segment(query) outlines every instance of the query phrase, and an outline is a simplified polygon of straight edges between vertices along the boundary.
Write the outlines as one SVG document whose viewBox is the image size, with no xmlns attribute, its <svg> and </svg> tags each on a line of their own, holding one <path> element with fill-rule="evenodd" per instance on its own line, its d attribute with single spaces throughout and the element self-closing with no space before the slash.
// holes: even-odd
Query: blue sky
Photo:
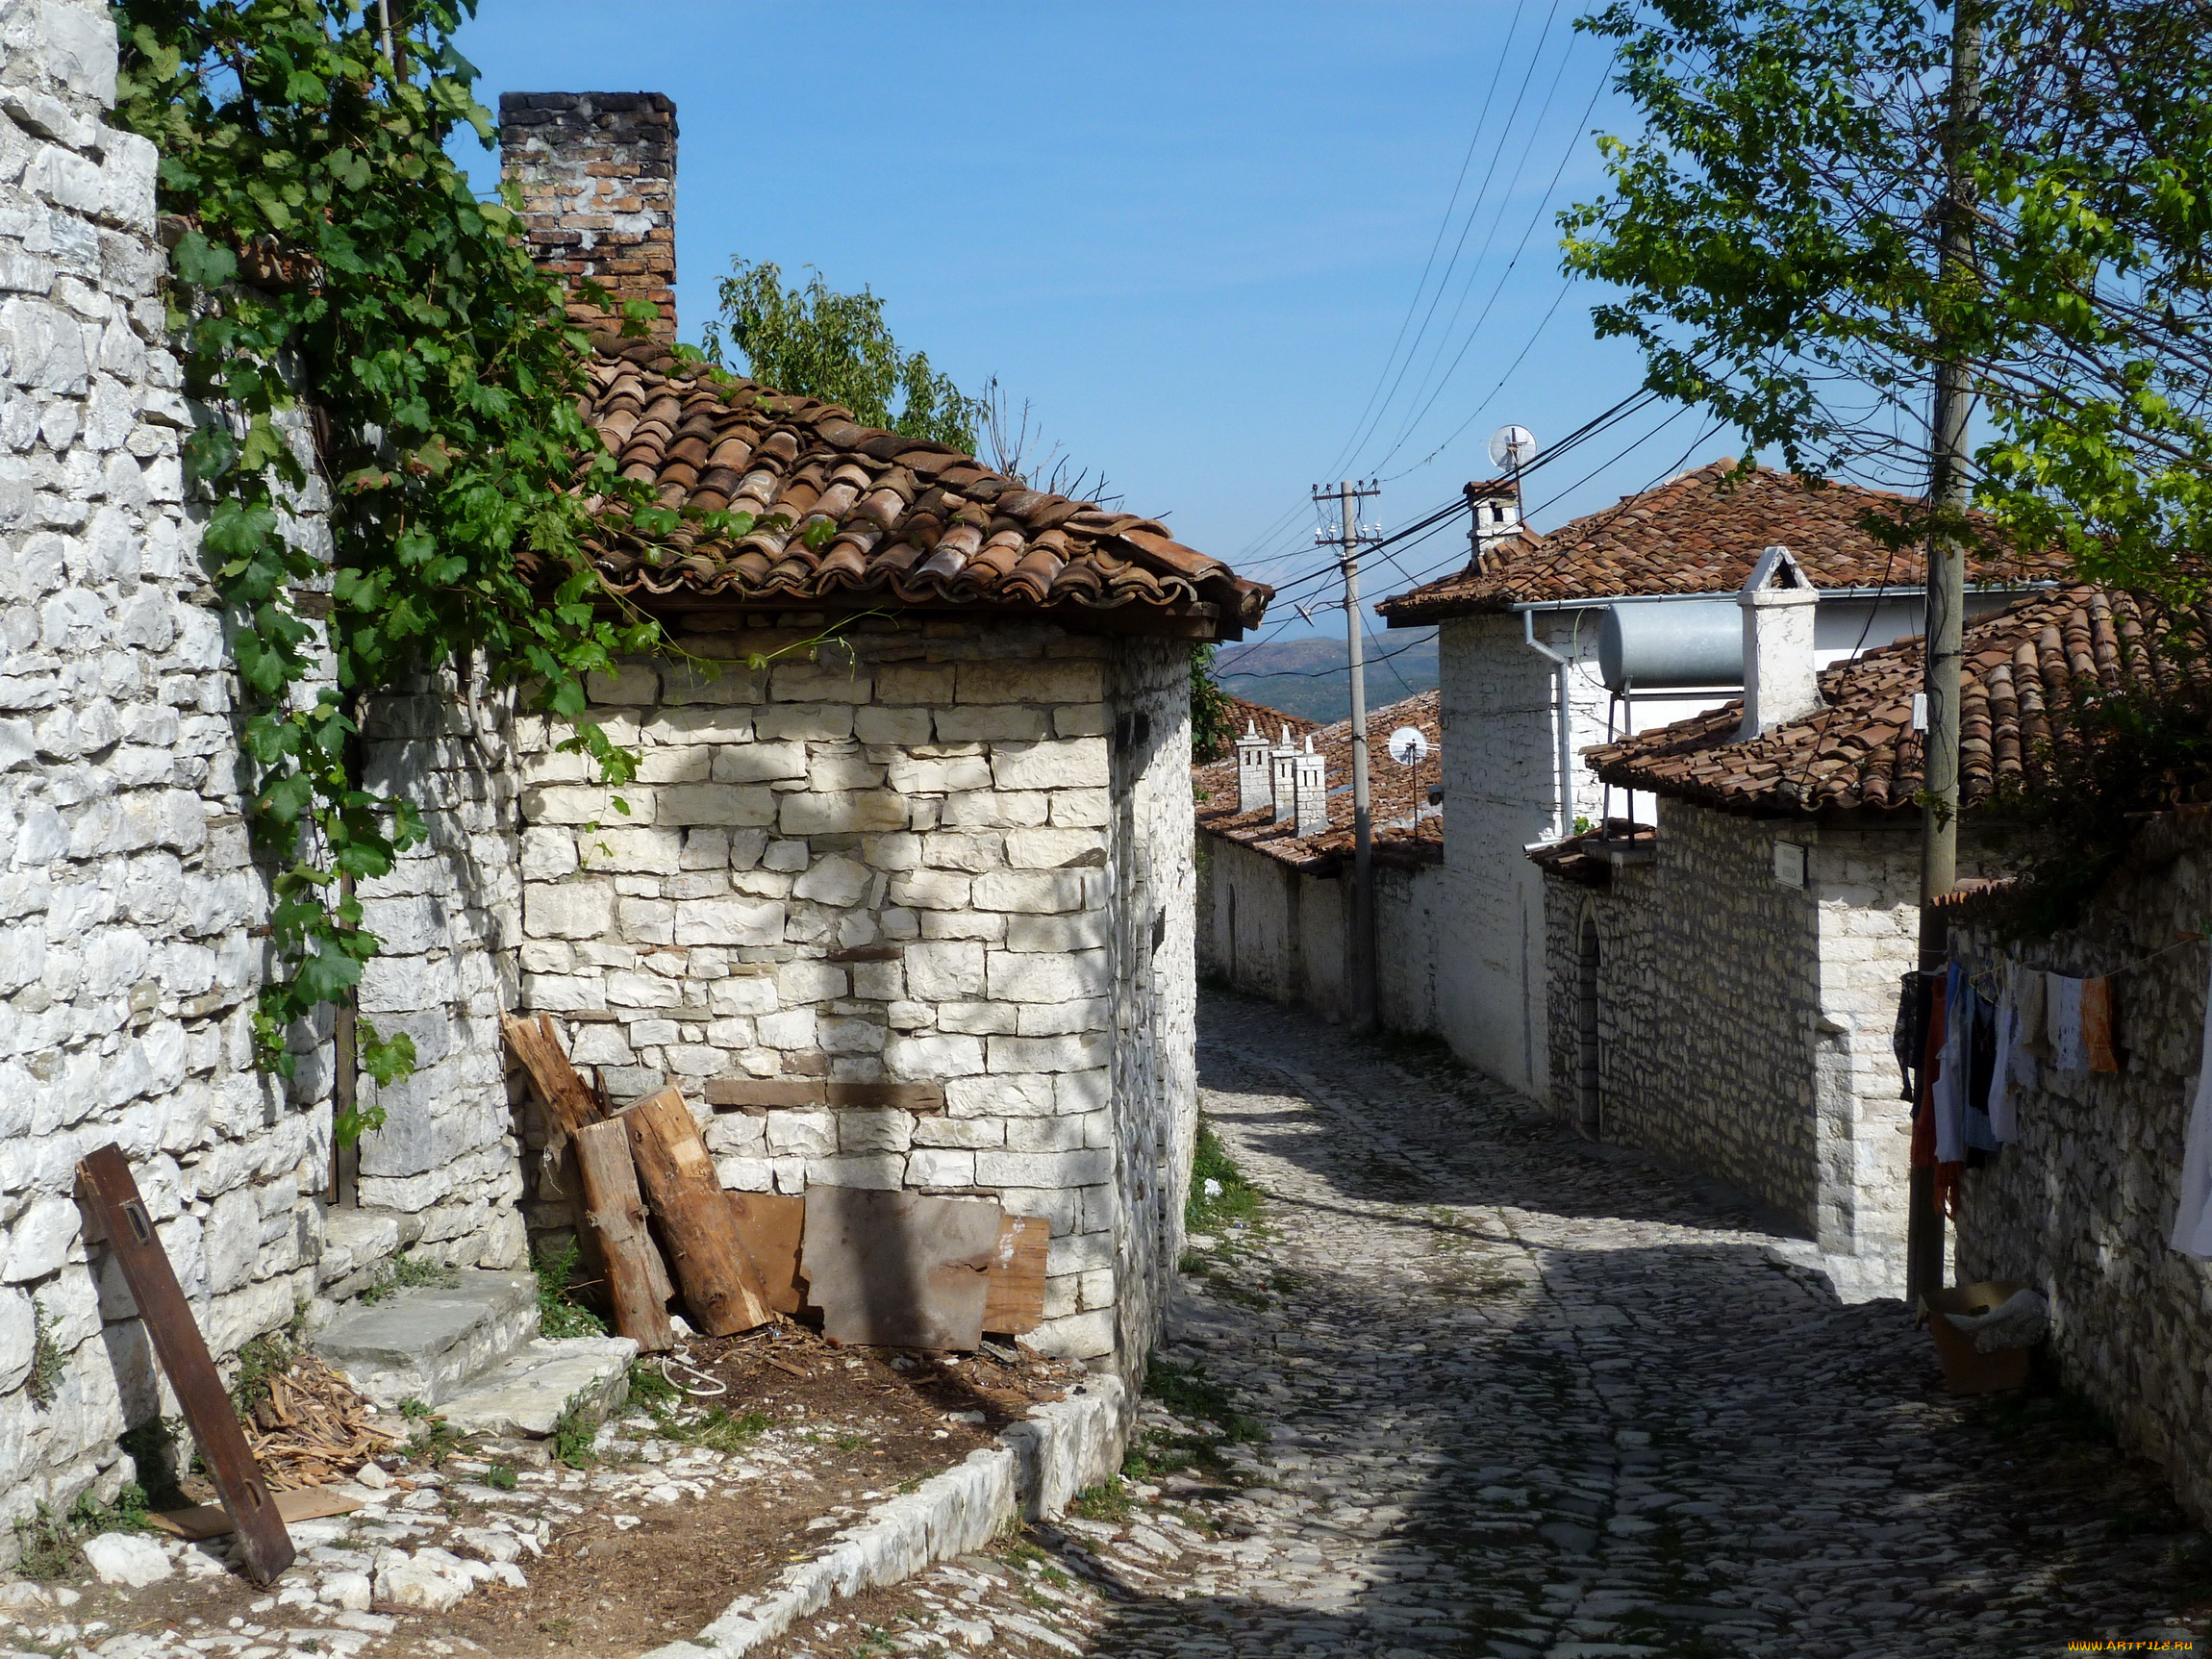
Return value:
<svg viewBox="0 0 2212 1659">
<path fill-rule="evenodd" d="M 1508 419 L 1554 440 L 1634 390 L 1641 373 L 1631 347 L 1595 340 L 1588 314 L 1599 293 L 1559 275 L 1554 209 L 1595 195 L 1602 181 L 1590 130 L 1625 131 L 1631 115 L 1603 83 L 1607 47 L 1570 29 L 1586 0 L 1327 4 L 759 3 L 748 0 L 489 0 L 460 38 L 489 105 L 504 90 L 661 90 L 679 107 L 678 302 L 684 337 L 695 339 L 733 255 L 821 269 L 831 286 L 883 295 L 893 333 L 973 390 L 993 374 L 1078 463 L 1102 470 L 1132 510 L 1164 516 L 1180 540 L 1276 582 L 1317 566 L 1308 487 L 1349 473 L 1387 480 L 1370 515 L 1387 528 L 1412 521 L 1491 470 L 1482 445 Z M 1690 414 L 1621 457 L 1662 413 L 1636 418 L 1528 481 L 1531 519 L 1546 527 L 1732 448 Z M 1368 579 L 1373 596 L 1465 558 L 1455 528 L 1406 550 Z M 1359 418 L 1378 386 L 1391 392 L 1378 420 Z M 1267 631 L 1307 631 L 1286 604 Z M 488 189 L 496 163 L 486 154 L 469 164 Z"/>
</svg>

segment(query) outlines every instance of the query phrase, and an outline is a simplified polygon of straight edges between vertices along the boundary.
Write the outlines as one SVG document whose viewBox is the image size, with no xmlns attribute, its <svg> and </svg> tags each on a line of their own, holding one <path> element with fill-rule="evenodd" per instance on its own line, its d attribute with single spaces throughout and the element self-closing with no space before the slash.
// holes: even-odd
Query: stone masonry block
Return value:
<svg viewBox="0 0 2212 1659">
<path fill-rule="evenodd" d="M 1110 1149 L 1085 1149 L 1061 1152 L 1032 1153 L 986 1150 L 977 1152 L 976 1178 L 978 1185 L 993 1187 L 1045 1188 L 1068 1190 L 1113 1179 L 1114 1158 Z"/>
<path fill-rule="evenodd" d="M 934 722 L 939 741 L 946 742 L 1032 742 L 1046 738 L 1049 721 L 1043 711 L 1015 705 L 975 704 L 936 709 Z"/>
<path fill-rule="evenodd" d="M 778 802 L 775 793 L 767 788 L 710 783 L 667 786 L 652 792 L 656 821 L 672 825 L 713 825 L 728 827 L 767 826 L 776 822 Z"/>
<path fill-rule="evenodd" d="M 982 662 L 963 664 L 958 667 L 957 699 L 962 704 L 1043 703 L 1059 704 L 1097 702 L 1104 696 L 1104 666 L 1098 662 Z"/>
<path fill-rule="evenodd" d="M 989 994 L 994 998 L 1042 1003 L 1103 996 L 1112 990 L 1113 968 L 1109 952 L 1101 949 L 1046 954 L 992 950 L 987 954 L 987 979 Z"/>
<path fill-rule="evenodd" d="M 963 1188 L 974 1185 L 976 1151 L 947 1148 L 917 1148 L 909 1155 L 906 1171 L 908 1185 L 918 1188 Z"/>
<path fill-rule="evenodd" d="M 997 1120 L 1022 1117 L 1048 1116 L 1058 1110 L 1051 1075 L 997 1075 L 952 1078 L 945 1083 L 947 1117 L 954 1119 Z"/>
<path fill-rule="evenodd" d="M 902 796 L 887 791 L 855 790 L 831 792 L 795 792 L 782 796 L 777 823 L 786 836 L 875 832 L 907 828 L 909 811 Z"/>
<path fill-rule="evenodd" d="M 1006 862 L 1016 868 L 1049 869 L 1081 867 L 1103 867 L 1107 856 L 1106 839 L 1103 830 L 1069 828 L 1020 828 L 1008 831 L 1004 839 Z"/>
<path fill-rule="evenodd" d="M 577 939 L 602 937 L 613 924 L 614 892 L 610 884 L 603 881 L 570 881 L 528 886 L 524 895 L 524 930 L 532 936 Z"/>
<path fill-rule="evenodd" d="M 1088 1070 L 1108 1063 L 1108 1041 L 1103 1033 L 1032 1038 L 997 1036 L 988 1038 L 990 1069 L 994 1072 L 1052 1072 Z"/>
<path fill-rule="evenodd" d="M 1033 916 L 1078 911 L 1085 906 L 1085 888 L 1078 872 L 1060 870 L 995 871 L 976 878 L 971 900 L 979 910 L 1011 912 Z"/>
<path fill-rule="evenodd" d="M 996 786 L 1002 790 L 1051 790 L 1105 787 L 1109 781 L 1108 748 L 1105 739 L 1087 738 L 1020 744 L 1002 744 L 993 751 L 993 766 Z"/>
<path fill-rule="evenodd" d="M 938 1034 L 893 1035 L 886 1041 L 882 1057 L 887 1073 L 893 1081 L 943 1081 L 983 1072 L 986 1068 L 984 1038 Z M 994 1042 L 1015 1041 L 1010 1039 L 991 1039 Z"/>
<path fill-rule="evenodd" d="M 986 948 L 979 943 L 965 941 L 917 942 L 905 947 L 904 958 L 909 993 L 917 999 L 936 1002 L 976 998 L 985 994 L 987 983 Z"/>
<path fill-rule="evenodd" d="M 806 745 L 796 741 L 718 745 L 713 752 L 712 776 L 716 783 L 742 784 L 805 778 L 808 765 Z"/>
</svg>

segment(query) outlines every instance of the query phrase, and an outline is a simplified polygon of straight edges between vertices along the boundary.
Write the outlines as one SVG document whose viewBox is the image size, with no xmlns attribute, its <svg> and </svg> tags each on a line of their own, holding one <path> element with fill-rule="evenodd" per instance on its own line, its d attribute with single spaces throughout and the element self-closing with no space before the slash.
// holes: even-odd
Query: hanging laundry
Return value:
<svg viewBox="0 0 2212 1659">
<path fill-rule="evenodd" d="M 1997 1005 L 1981 993 L 1979 987 L 1969 985 L 1972 999 L 1971 1021 L 1967 1032 L 1965 1085 L 1962 1093 L 1962 1140 L 1973 1163 L 1983 1161 L 1976 1155 L 1995 1151 L 2000 1144 L 1993 1127 L 1990 1106 L 1995 1093 L 1998 1068 Z"/>
<path fill-rule="evenodd" d="M 2013 997 L 2018 1016 L 2015 1076 L 2024 1088 L 2038 1087 L 2040 1063 L 2049 1058 L 2047 1019 L 2048 992 L 2046 982 L 2049 977 L 2044 971 L 2023 967 L 2014 968 L 2012 975 Z"/>
<path fill-rule="evenodd" d="M 1901 975 L 1898 1010 L 1893 1032 L 1893 1052 L 1902 1082 L 1899 1098 L 1915 1103 L 1916 1112 L 1922 1096 L 1922 1074 L 1925 1067 L 1928 1022 L 1932 999 L 1931 984 L 1943 977 L 1942 973 L 1913 969 Z"/>
<path fill-rule="evenodd" d="M 1999 1145 L 2018 1141 L 2017 1105 L 2019 1093 L 2034 1084 L 2019 1075 L 2023 1063 L 2032 1071 L 2035 1063 L 2023 1047 L 2022 970 L 2014 969 L 2006 974 L 1996 1016 L 1996 1052 L 1988 1110 L 1992 1136 Z M 2033 992 L 2039 1002 L 2043 992 L 2038 985 Z"/>
<path fill-rule="evenodd" d="M 2052 1067 L 2061 1072 L 2077 1072 L 2086 1068 L 2082 1025 L 2082 981 L 2049 972 L 2046 976 L 2047 997 L 2047 1030 Z"/>
<path fill-rule="evenodd" d="M 2114 981 L 2107 976 L 2081 981 L 2080 998 L 2082 1048 L 2087 1069 L 2098 1072 L 2118 1073 L 2122 1068 L 2117 1056 Z"/>
<path fill-rule="evenodd" d="M 2179 1201 L 2170 1243 L 2174 1250 L 2201 1259 L 2212 1259 L 2212 990 L 2208 990 L 2200 1049 L 2200 1068 L 2195 1087 L 2181 1165 Z"/>
<path fill-rule="evenodd" d="M 1938 1164 L 1963 1162 L 1966 1150 L 1964 1123 L 1974 1000 L 1974 993 L 1961 968 L 1955 962 L 1948 967 L 1945 986 L 1945 1031 L 1931 1093 L 1934 1116 L 1935 1153 Z"/>
</svg>

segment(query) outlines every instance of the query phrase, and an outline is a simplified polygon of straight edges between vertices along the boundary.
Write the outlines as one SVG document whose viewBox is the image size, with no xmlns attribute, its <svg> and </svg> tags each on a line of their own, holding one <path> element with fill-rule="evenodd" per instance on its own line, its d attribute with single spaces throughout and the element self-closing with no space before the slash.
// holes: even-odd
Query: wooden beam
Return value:
<svg viewBox="0 0 2212 1659">
<path fill-rule="evenodd" d="M 529 1075 L 533 1085 L 558 1128 L 568 1135 L 599 1117 L 598 1105 L 590 1088 L 574 1069 L 557 1038 L 549 1017 L 541 1014 L 535 1020 L 514 1016 L 502 1016 L 502 1030 L 510 1046 Z"/>
<path fill-rule="evenodd" d="M 643 1190 L 669 1247 L 675 1276 L 694 1324 L 708 1335 L 731 1335 L 767 1323 L 771 1317 L 717 1171 L 680 1091 L 669 1087 L 625 1109 L 616 1119 L 624 1125 Z"/>
<path fill-rule="evenodd" d="M 673 1346 L 673 1333 L 666 1306 L 669 1293 L 668 1280 L 650 1232 L 625 1129 L 619 1122 L 604 1121 L 582 1125 L 572 1137 L 584 1203 L 584 1224 L 595 1238 L 617 1334 L 636 1340 L 643 1351 L 665 1351 Z"/>
<path fill-rule="evenodd" d="M 113 1144 L 88 1152 L 77 1167 L 81 1195 L 96 1219 L 133 1297 L 223 1504 L 236 1521 L 247 1569 L 261 1584 L 269 1584 L 295 1559 L 294 1547 L 278 1508 L 246 1442 L 230 1396 L 217 1372 L 121 1150 Z"/>
</svg>

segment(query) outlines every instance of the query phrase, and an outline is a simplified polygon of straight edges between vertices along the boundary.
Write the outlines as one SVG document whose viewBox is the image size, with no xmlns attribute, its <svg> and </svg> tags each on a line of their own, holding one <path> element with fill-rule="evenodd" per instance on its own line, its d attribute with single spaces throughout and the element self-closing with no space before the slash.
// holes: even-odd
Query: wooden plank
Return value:
<svg viewBox="0 0 2212 1659">
<path fill-rule="evenodd" d="M 363 1502 L 324 1487 L 300 1487 L 272 1494 L 278 1515 L 287 1523 L 332 1517 L 361 1509 Z M 190 1542 L 227 1535 L 236 1529 L 229 1513 L 218 1505 L 202 1505 L 179 1510 L 150 1513 L 146 1518 L 150 1525 Z"/>
<path fill-rule="evenodd" d="M 641 1183 L 668 1247 L 675 1279 L 683 1294 L 692 1323 L 709 1335 L 731 1335 L 767 1322 L 770 1316 L 712 1159 L 680 1091 L 668 1087 L 618 1114 L 627 1133 Z"/>
<path fill-rule="evenodd" d="M 854 1345 L 972 1351 L 980 1343 L 989 1271 L 996 1257 L 1003 1215 L 996 1201 L 937 1198 L 916 1194 L 811 1185 L 807 1192 L 802 1261 L 809 1300 L 823 1311 L 825 1335 Z"/>
<path fill-rule="evenodd" d="M 673 1333 L 666 1311 L 667 1280 L 665 1270 L 655 1273 L 660 1252 L 650 1234 L 625 1129 L 616 1121 L 582 1124 L 572 1136 L 584 1203 L 583 1224 L 595 1239 L 617 1334 L 636 1340 L 643 1351 L 664 1351 L 673 1346 Z"/>
<path fill-rule="evenodd" d="M 767 1304 L 777 1313 L 796 1316 L 806 1303 L 799 1269 L 805 1212 L 804 1198 L 795 1194 L 732 1192 L 728 1195 L 749 1259 L 757 1273 Z"/>
<path fill-rule="evenodd" d="M 77 1167 L 81 1192 L 97 1218 L 200 1451 L 225 1506 L 237 1521 L 248 1571 L 263 1585 L 273 1581 L 294 1559 L 294 1546 L 246 1442 L 235 1411 L 119 1147 L 112 1144 L 88 1153 Z"/>
<path fill-rule="evenodd" d="M 895 962 L 902 959 L 903 951 L 901 946 L 894 944 L 875 944 L 846 947 L 827 954 L 823 960 L 831 964 L 878 963 Z"/>
<path fill-rule="evenodd" d="M 920 1114 L 941 1113 L 944 1107 L 944 1091 L 941 1084 L 926 1083 L 915 1084 L 862 1082 L 832 1079 L 827 1084 L 827 1103 L 833 1107 L 857 1108 L 897 1108 Z"/>
<path fill-rule="evenodd" d="M 709 1105 L 718 1108 L 767 1109 L 822 1107 L 826 1102 L 825 1084 L 818 1078 L 779 1078 L 764 1079 L 732 1077 L 712 1079 L 705 1084 L 705 1097 Z"/>
<path fill-rule="evenodd" d="M 568 1135 L 600 1115 L 591 1092 L 575 1070 L 560 1043 L 548 1017 L 541 1014 L 534 1019 L 503 1015 L 501 1024 L 507 1043 L 531 1078 L 531 1082 L 557 1127 Z"/>
<path fill-rule="evenodd" d="M 1050 1226 L 1048 1218 L 1005 1217 L 993 1264 L 989 1273 L 983 1328 L 991 1333 L 1016 1335 L 1032 1331 L 1043 1322 Z"/>
</svg>

